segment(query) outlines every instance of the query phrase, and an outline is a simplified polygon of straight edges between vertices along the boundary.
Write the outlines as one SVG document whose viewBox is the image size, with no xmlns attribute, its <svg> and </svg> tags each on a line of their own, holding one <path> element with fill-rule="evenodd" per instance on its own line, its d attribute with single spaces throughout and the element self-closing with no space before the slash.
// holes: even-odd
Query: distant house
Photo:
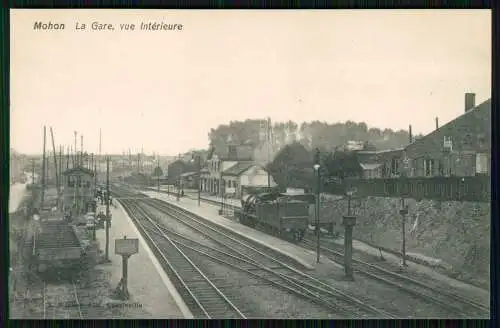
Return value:
<svg viewBox="0 0 500 328">
<path fill-rule="evenodd" d="M 179 159 L 180 160 L 176 160 L 168 165 L 167 173 L 169 184 L 176 184 L 180 183 L 181 176 L 183 173 L 196 171 L 195 170 L 195 166 L 193 163 L 187 162 L 184 161 Z"/>
<path fill-rule="evenodd" d="M 362 170 L 362 174 L 363 178 L 396 178 L 400 176 L 403 164 L 402 162 L 404 149 L 400 148 L 398 149 L 394 149 L 378 151 L 356 151 L 355 154 Z"/>
<path fill-rule="evenodd" d="M 185 172 L 180 175 L 180 182 L 182 187 L 188 189 L 197 189 L 197 172 Z"/>
<path fill-rule="evenodd" d="M 221 195 L 223 189 L 221 187 L 223 180 L 223 172 L 240 162 L 251 162 L 253 155 L 253 149 L 251 145 L 245 144 L 233 144 L 231 145 L 212 147 L 208 153 L 206 162 L 201 171 L 201 184 L 202 190 L 212 194 Z"/>
<path fill-rule="evenodd" d="M 491 150 L 491 98 L 475 107 L 475 95 L 468 92 L 465 96 L 465 111 L 462 115 L 409 145 L 405 149 L 407 160 L 408 172 L 410 176 L 419 177 L 448 176 L 471 176 L 485 174 L 490 174 Z"/>
<path fill-rule="evenodd" d="M 272 176 L 268 174 L 267 170 L 262 166 L 250 161 L 242 161 L 235 164 L 222 172 L 223 185 L 226 193 L 233 195 L 237 198 L 241 197 L 243 189 L 247 187 L 268 187 L 270 182 L 271 187 L 277 186 Z"/>
</svg>

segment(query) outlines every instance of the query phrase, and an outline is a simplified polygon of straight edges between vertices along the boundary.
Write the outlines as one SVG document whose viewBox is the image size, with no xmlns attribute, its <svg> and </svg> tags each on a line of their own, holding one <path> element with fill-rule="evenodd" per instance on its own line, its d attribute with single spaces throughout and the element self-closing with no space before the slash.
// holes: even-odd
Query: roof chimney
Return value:
<svg viewBox="0 0 500 328">
<path fill-rule="evenodd" d="M 438 118 L 437 116 L 435 119 L 436 130 L 439 129 L 439 125 Z"/>
<path fill-rule="evenodd" d="M 409 143 L 411 144 L 413 142 L 412 131 L 412 127 L 413 126 L 409 125 Z"/>
<path fill-rule="evenodd" d="M 475 93 L 466 93 L 465 96 L 465 112 L 467 112 L 475 107 Z"/>
</svg>

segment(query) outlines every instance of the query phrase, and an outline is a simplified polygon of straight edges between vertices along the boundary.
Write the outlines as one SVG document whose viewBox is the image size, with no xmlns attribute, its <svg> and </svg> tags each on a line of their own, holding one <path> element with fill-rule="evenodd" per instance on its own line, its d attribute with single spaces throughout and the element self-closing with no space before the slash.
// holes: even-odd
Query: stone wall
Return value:
<svg viewBox="0 0 500 328">
<path fill-rule="evenodd" d="M 409 255 L 415 254 L 440 260 L 442 266 L 451 276 L 483 286 L 489 286 L 490 252 L 490 203 L 454 202 L 443 202 L 428 200 L 422 200 L 418 202 L 412 199 L 406 199 L 405 203 L 409 206 L 409 213 L 406 218 L 406 250 Z M 401 251 L 402 237 L 402 219 L 399 211 L 401 204 L 399 198 L 368 197 L 361 199 L 355 199 L 351 201 L 352 210 L 358 217 L 357 223 L 354 229 L 354 238 L 372 244 L 395 251 Z M 343 235 L 342 216 L 347 213 L 347 201 L 338 197 L 331 197 L 322 199 L 321 214 L 321 221 L 333 220 L 335 224 L 335 229 Z"/>
</svg>

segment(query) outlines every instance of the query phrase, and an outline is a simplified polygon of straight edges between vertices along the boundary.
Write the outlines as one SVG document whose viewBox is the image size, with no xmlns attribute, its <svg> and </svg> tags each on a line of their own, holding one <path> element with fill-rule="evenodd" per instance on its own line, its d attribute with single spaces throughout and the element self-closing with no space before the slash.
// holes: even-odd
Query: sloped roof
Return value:
<svg viewBox="0 0 500 328">
<path fill-rule="evenodd" d="M 436 129 L 424 136 L 418 139 L 413 140 L 413 142 L 406 146 L 405 150 L 409 148 L 414 145 L 417 145 L 421 143 L 425 142 L 426 139 L 431 138 L 435 135 L 440 133 L 440 131 L 445 129 L 450 128 L 456 124 L 461 121 L 466 120 L 472 116 L 471 114 L 491 113 L 491 98 L 490 98 L 477 105 L 474 107 L 463 113 L 454 119 L 448 122 L 437 129 Z"/>
<path fill-rule="evenodd" d="M 180 176 L 182 177 L 186 177 L 198 174 L 195 172 L 186 172 L 184 174 L 183 172 Z"/>
<path fill-rule="evenodd" d="M 383 165 L 381 164 L 372 164 L 360 163 L 360 167 L 361 166 L 363 170 L 373 170 L 378 168 Z"/>
<path fill-rule="evenodd" d="M 94 172 L 93 171 L 83 167 L 76 167 L 67 170 L 63 172 L 63 175 L 71 175 L 77 173 L 82 173 L 87 174 L 93 176 L 94 176 Z"/>
<path fill-rule="evenodd" d="M 254 166 L 260 166 L 254 162 L 248 161 L 241 161 L 224 171 L 223 174 L 224 175 L 238 176 L 240 175 L 249 169 Z"/>
<path fill-rule="evenodd" d="M 401 152 L 405 149 L 402 147 L 400 148 L 389 149 L 383 150 L 377 150 L 373 151 L 363 150 L 357 151 L 357 154 L 365 155 L 374 155 L 390 153 L 395 152 Z"/>
</svg>

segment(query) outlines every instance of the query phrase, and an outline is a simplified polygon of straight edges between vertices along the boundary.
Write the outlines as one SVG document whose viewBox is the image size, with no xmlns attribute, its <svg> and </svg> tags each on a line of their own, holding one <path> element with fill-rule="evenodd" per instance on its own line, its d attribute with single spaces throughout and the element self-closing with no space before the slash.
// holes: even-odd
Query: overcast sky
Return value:
<svg viewBox="0 0 500 328">
<path fill-rule="evenodd" d="M 367 123 L 369 127 L 404 129 L 411 123 L 415 133 L 428 133 L 434 128 L 436 115 L 442 125 L 464 112 L 464 92 L 475 92 L 477 105 L 491 96 L 491 16 L 489 10 L 470 11 L 464 10 L 330 11 L 308 10 L 269 11 L 57 10 L 11 10 L 11 146 L 21 153 L 40 153 L 42 148 L 43 125 L 53 126 L 56 144 L 72 145 L 74 130 L 84 135 L 84 149 L 97 153 L 101 126 L 103 153 L 120 153 L 129 147 L 133 153 L 144 147 L 144 151 L 173 155 L 194 148 L 207 148 L 209 129 L 230 121 L 270 116 L 272 120 L 293 120 L 297 122 L 316 120 L 331 122 L 350 120 Z M 155 22 L 183 23 L 183 31 L 136 31 L 121 31 L 119 23 Z M 35 21 L 65 23 L 65 30 L 42 31 L 33 29 Z M 115 24 L 115 31 L 90 31 L 92 21 Z M 76 22 L 87 24 L 87 31 L 75 31 Z"/>
</svg>

